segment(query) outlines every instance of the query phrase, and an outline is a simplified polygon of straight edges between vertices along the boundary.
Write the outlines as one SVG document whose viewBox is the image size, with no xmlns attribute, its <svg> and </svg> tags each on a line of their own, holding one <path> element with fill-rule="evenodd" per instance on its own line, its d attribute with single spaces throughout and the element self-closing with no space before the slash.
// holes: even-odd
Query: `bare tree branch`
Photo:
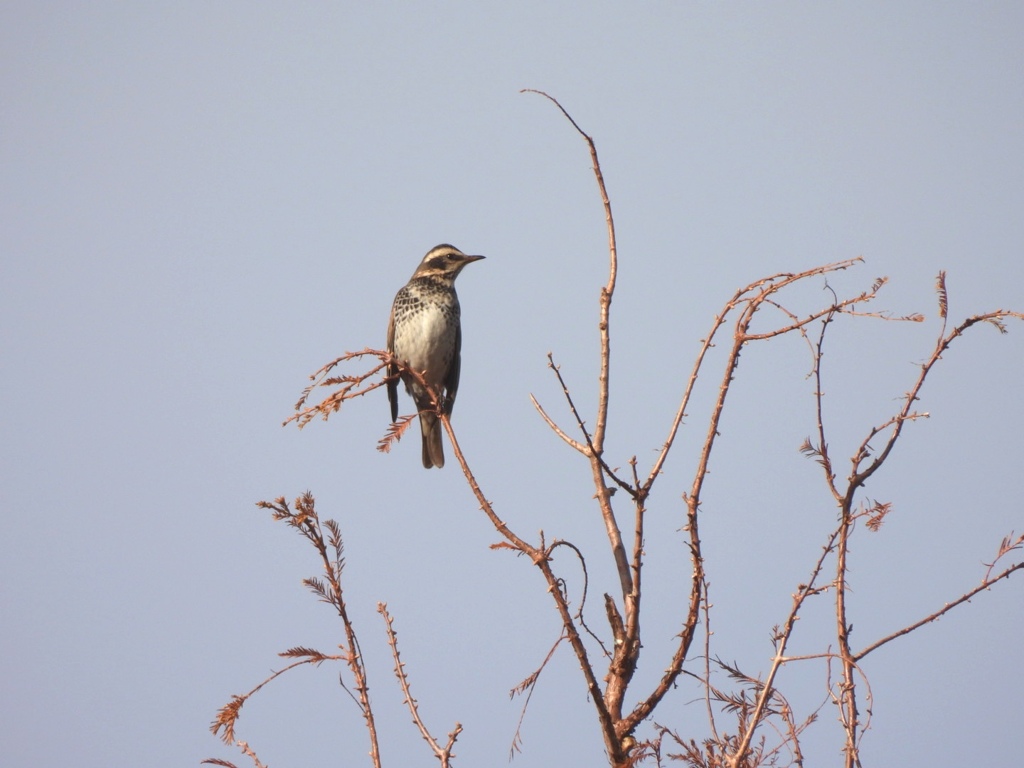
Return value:
<svg viewBox="0 0 1024 768">
<path fill-rule="evenodd" d="M 920 620 L 904 627 L 880 639 L 853 655 L 854 661 L 859 661 L 878 648 L 899 637 L 906 635 L 927 624 L 935 621 L 948 612 L 960 605 L 967 602 L 980 592 L 990 589 L 996 583 L 1007 578 L 1015 572 L 1024 568 L 1024 562 L 1020 562 L 1006 568 L 994 576 L 987 574 L 979 585 Z"/>
<path fill-rule="evenodd" d="M 522 739 L 521 730 L 527 709 L 541 674 L 553 656 L 558 647 L 566 637 L 563 632 L 557 639 L 537 669 L 510 691 L 510 698 L 526 693 L 526 697 L 517 723 L 509 753 L 509 760 L 512 760 L 516 753 L 521 752 Z"/>
<path fill-rule="evenodd" d="M 393 627 L 393 619 L 387 610 L 386 604 L 378 602 L 377 607 L 378 613 L 384 618 L 388 642 L 393 654 L 394 672 L 400 684 L 404 697 L 405 702 L 409 710 L 415 725 L 438 759 L 442 768 L 450 768 L 451 760 L 454 756 L 451 751 L 462 729 L 462 725 L 456 721 L 454 729 L 448 735 L 448 742 L 443 746 L 432 736 L 420 717 L 418 703 L 412 696 L 409 681 L 405 671 L 405 665 L 401 660 L 397 642 L 397 634 Z"/>
<path fill-rule="evenodd" d="M 308 664 L 318 666 L 325 661 L 344 661 L 352 674 L 354 693 L 341 681 L 343 687 L 358 706 L 369 735 L 371 760 L 375 768 L 380 768 L 380 754 L 375 720 L 370 701 L 365 667 L 355 631 L 347 611 L 340 579 L 344 563 L 342 556 L 343 545 L 339 526 L 332 520 L 326 520 L 322 526 L 328 528 L 328 536 L 325 540 L 312 493 L 307 492 L 295 500 L 295 511 L 281 497 L 272 502 L 260 501 L 258 507 L 271 510 L 275 520 L 282 521 L 300 533 L 317 550 L 324 572 L 326 583 L 314 578 L 306 578 L 303 583 L 314 592 L 321 601 L 332 605 L 342 622 L 346 639 L 340 654 L 328 654 L 306 647 L 294 647 L 278 655 L 298 660 L 272 674 L 246 694 L 233 696 L 231 701 L 219 710 L 210 730 L 216 735 L 223 729 L 222 739 L 227 743 L 235 742 L 234 729 L 242 707 L 248 699 L 277 677 L 297 667 Z"/>
</svg>

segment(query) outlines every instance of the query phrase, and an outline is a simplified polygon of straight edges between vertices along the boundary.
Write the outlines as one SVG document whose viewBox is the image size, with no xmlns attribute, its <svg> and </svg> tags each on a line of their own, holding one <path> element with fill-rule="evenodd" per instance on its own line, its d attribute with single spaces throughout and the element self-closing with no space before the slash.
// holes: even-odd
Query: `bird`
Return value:
<svg viewBox="0 0 1024 768">
<path fill-rule="evenodd" d="M 438 405 L 447 416 L 451 414 L 459 386 L 461 342 L 460 306 L 453 282 L 467 264 L 486 258 L 481 255 L 468 255 L 449 244 L 440 244 L 429 250 L 406 285 L 399 290 L 394 299 L 387 332 L 387 350 L 395 358 L 410 369 L 420 373 L 442 402 L 436 404 L 429 392 L 406 371 L 401 372 L 401 377 L 418 410 L 422 437 L 422 464 L 427 469 L 445 466 L 441 435 L 442 430 L 437 417 Z M 387 369 L 387 387 L 392 423 L 398 418 L 398 365 L 390 363 Z"/>
</svg>

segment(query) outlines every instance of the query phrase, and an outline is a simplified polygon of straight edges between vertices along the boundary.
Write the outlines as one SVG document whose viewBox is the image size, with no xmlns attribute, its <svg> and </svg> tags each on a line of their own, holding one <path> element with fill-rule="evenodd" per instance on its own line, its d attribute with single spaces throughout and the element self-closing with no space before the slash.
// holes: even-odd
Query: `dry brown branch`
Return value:
<svg viewBox="0 0 1024 768">
<path fill-rule="evenodd" d="M 510 691 L 510 699 L 525 692 L 526 696 L 515 730 L 509 752 L 509 761 L 513 759 L 516 753 L 521 752 L 522 741 L 521 734 L 521 729 L 531 698 L 541 674 L 553 656 L 561 642 L 567 638 L 563 632 L 555 642 L 538 668 L 528 676 Z"/>
<path fill-rule="evenodd" d="M 823 318 L 821 329 L 813 354 L 812 370 L 815 381 L 814 399 L 818 444 L 812 447 L 809 438 L 800 450 L 806 455 L 816 455 L 820 464 L 824 470 L 826 483 L 834 499 L 838 500 L 840 495 L 835 483 L 836 479 L 829 454 L 825 433 L 823 406 L 824 389 L 823 388 L 821 363 L 824 352 L 824 343 L 829 326 L 836 316 L 833 312 Z"/>
<path fill-rule="evenodd" d="M 384 374 L 379 381 L 370 381 L 373 377 L 392 368 L 396 371 L 395 375 L 414 379 L 430 396 L 439 412 L 441 400 L 434 388 L 427 383 L 421 371 L 416 371 L 386 351 L 367 348 L 359 352 L 348 353 L 326 364 L 309 378 L 314 382 L 305 388 L 295 406 L 296 413 L 287 419 L 283 425 L 295 422 L 301 429 L 317 416 L 325 420 L 338 411 L 344 402 L 364 395 L 387 384 L 390 378 Z M 390 424 L 384 436 L 378 441 L 377 450 L 388 454 L 394 444 L 400 440 L 411 426 L 417 413 L 400 416 L 394 423 Z M 327 374 L 343 363 L 365 357 L 377 358 L 378 363 L 367 370 L 352 375 L 327 377 Z M 316 404 L 306 405 L 314 389 L 337 387 Z"/>
<path fill-rule="evenodd" d="M 248 699 L 274 679 L 296 667 L 308 664 L 318 666 L 325 661 L 341 661 L 346 663 L 352 675 L 353 685 L 351 690 L 341 681 L 343 687 L 359 708 L 370 738 L 370 757 L 375 768 L 380 768 L 379 749 L 375 721 L 370 703 L 366 672 L 355 631 L 348 614 L 341 585 L 341 574 L 344 566 L 343 545 L 340 528 L 334 520 L 320 521 L 312 494 L 307 492 L 294 501 L 294 511 L 281 496 L 273 502 L 260 501 L 257 506 L 271 511 L 275 520 L 282 521 L 297 531 L 316 549 L 324 571 L 323 579 L 310 577 L 303 580 L 304 585 L 321 601 L 332 605 L 342 622 L 346 639 L 339 654 L 325 654 L 312 648 L 297 646 L 278 654 L 283 657 L 297 660 L 272 674 L 246 694 L 233 696 L 231 701 L 219 710 L 210 730 L 216 735 L 223 730 L 222 739 L 227 743 L 235 742 L 235 727 L 242 706 Z M 324 527 L 328 530 L 326 540 L 323 531 Z"/>
<path fill-rule="evenodd" d="M 861 514 L 867 516 L 866 525 L 870 531 L 879 531 L 885 518 L 892 511 L 892 503 L 874 500 Z"/>
<path fill-rule="evenodd" d="M 278 677 L 297 667 L 307 664 L 319 665 L 323 660 L 344 660 L 342 656 L 334 656 L 322 654 L 314 651 L 313 657 L 300 659 L 271 674 L 246 694 L 232 696 L 232 700 L 218 711 L 210 727 L 211 732 L 215 735 L 219 735 L 224 743 L 229 744 L 235 742 L 235 726 L 240 715 L 240 711 L 245 702 L 264 687 Z M 278 655 L 286 656 L 287 652 Z"/>
<path fill-rule="evenodd" d="M 264 764 L 258 760 L 255 753 L 246 742 L 242 741 L 237 744 L 242 751 L 242 752 L 251 758 L 254 764 L 254 768 L 267 768 Z"/>
<path fill-rule="evenodd" d="M 616 644 L 604 691 L 604 709 L 608 714 L 599 713 L 609 757 L 614 765 L 624 764 L 628 758 L 623 745 L 635 727 L 623 728 L 622 707 L 627 687 L 635 669 L 640 650 L 639 633 L 639 594 L 626 554 L 620 531 L 611 503 L 611 491 L 604 480 L 607 465 L 603 460 L 609 401 L 610 361 L 610 309 L 617 278 L 617 249 L 615 229 L 611 206 L 594 141 L 576 122 L 558 101 L 543 91 L 524 89 L 549 100 L 557 107 L 587 144 L 606 220 L 609 262 L 608 279 L 600 294 L 598 327 L 600 340 L 597 410 L 593 432 L 587 435 L 588 453 L 595 492 L 620 581 L 625 619 L 625 636 L 622 643 Z"/>
<path fill-rule="evenodd" d="M 737 312 L 731 348 L 726 360 L 717 398 L 714 403 L 690 493 L 684 497 L 687 507 L 687 529 L 691 535 L 690 547 L 694 568 L 689 606 L 673 659 L 653 692 L 645 699 L 641 700 L 624 722 L 623 728 L 634 727 L 651 713 L 672 686 L 680 673 L 699 620 L 704 578 L 698 526 L 701 493 L 716 440 L 724 407 L 744 346 L 751 342 L 769 339 L 795 331 L 804 334 L 804 328 L 814 320 L 840 313 L 848 313 L 854 307 L 872 300 L 886 281 L 878 279 L 870 289 L 850 298 L 836 301 L 830 307 L 799 317 L 785 309 L 775 297 L 784 289 L 808 278 L 846 269 L 860 260 L 854 259 L 797 273 L 780 273 L 755 282 L 737 292 L 715 319 L 711 331 L 703 343 L 668 438 L 645 483 L 637 492 L 638 508 L 650 492 L 674 439 L 708 350 L 713 346 L 713 340 L 730 315 Z M 750 324 L 763 304 L 781 309 L 790 322 L 767 332 L 751 333 Z M 749 749 L 751 731 L 744 747 Z M 747 759 L 741 756 L 736 761 Z"/>
<path fill-rule="evenodd" d="M 997 310 L 968 318 L 946 335 L 945 322 L 929 359 L 922 365 L 918 378 L 904 398 L 904 405 L 898 413 L 882 424 L 873 428 L 853 456 L 847 494 L 850 498 L 887 459 L 900 435 L 905 423 L 929 415 L 913 411 L 913 405 L 917 400 L 928 376 L 954 341 L 970 328 L 979 323 L 993 324 L 1003 333 L 1007 332 L 1002 320 L 1012 318 L 1024 320 L 1024 313 L 1004 310 Z M 873 454 L 868 447 L 872 439 L 889 427 L 893 428 L 881 451 Z M 872 460 L 865 469 L 861 469 L 862 462 L 873 456 Z"/>
<path fill-rule="evenodd" d="M 714 728 L 711 735 L 695 752 L 696 741 L 685 743 L 673 732 L 671 738 L 684 746 L 684 758 L 692 764 L 698 753 L 703 756 L 703 766 L 712 764 L 725 768 L 732 766 L 779 765 L 785 751 L 790 759 L 780 764 L 802 766 L 803 758 L 800 746 L 800 735 L 818 719 L 818 714 L 828 701 L 828 697 L 823 698 L 817 708 L 801 722 L 797 723 L 790 704 L 781 692 L 768 686 L 760 679 L 742 672 L 736 664 L 730 664 L 716 658 L 715 664 L 727 673 L 728 677 L 741 687 L 740 693 L 729 693 L 711 683 L 707 664 L 705 678 L 699 678 L 690 671 L 685 674 L 698 679 L 705 692 L 710 722 L 715 720 L 712 702 L 737 717 L 737 731 L 735 735 L 723 733 Z M 770 747 L 763 736 L 757 747 L 750 749 L 743 746 L 742 734 L 752 734 L 756 729 L 755 720 L 771 727 L 778 736 L 778 743 Z M 755 713 L 754 700 L 767 702 L 760 713 Z M 716 757 L 710 762 L 706 762 L 712 753 Z"/>
<path fill-rule="evenodd" d="M 748 305 L 746 323 L 742 317 L 736 331 L 743 329 L 743 340 L 735 342 L 734 349 L 747 339 L 746 327 L 761 303 L 770 302 L 778 308 L 779 304 L 772 296 L 783 288 L 801 280 L 848 269 L 864 259 L 854 258 L 815 268 L 798 274 L 788 273 L 779 273 L 754 282 L 736 292 L 715 318 L 707 336 L 703 340 L 666 439 L 642 487 L 649 494 L 667 458 L 686 413 L 691 398 L 708 353 L 714 346 L 715 339 L 728 318 L 741 306 Z M 768 334 L 760 334 L 756 338 L 769 338 L 793 330 L 800 330 L 815 318 L 808 318 L 802 321 L 790 312 L 791 324 Z M 852 304 L 867 301 L 876 294 L 880 284 L 876 282 L 872 290 L 846 301 L 844 309 L 848 309 Z M 722 402 L 724 406 L 724 393 L 721 393 Z M 819 318 L 824 313 L 816 313 Z M 738 361 L 738 351 L 734 357 Z M 730 357 L 730 363 L 736 362 Z M 717 426 L 717 419 L 712 423 Z"/>
<path fill-rule="evenodd" d="M 859 661 L 876 649 L 899 637 L 903 636 L 927 624 L 935 621 L 954 608 L 968 601 L 980 592 L 990 589 L 996 583 L 1007 578 L 1015 572 L 1024 568 L 1024 562 L 1017 563 L 1004 569 L 994 576 L 990 574 L 995 564 L 995 560 L 988 568 L 980 584 L 931 614 L 880 639 L 853 655 L 854 660 Z M 1015 543 L 1011 544 L 1008 537 L 1003 540 L 996 561 L 1010 552 L 1019 549 L 1024 542 L 1024 535 L 1017 538 Z"/>
<path fill-rule="evenodd" d="M 359 352 L 350 352 L 326 364 L 310 377 L 313 383 L 305 388 L 295 406 L 296 413 L 284 421 L 283 426 L 295 422 L 300 429 L 318 416 L 325 420 L 338 411 L 344 402 L 360 397 L 387 384 L 390 377 L 383 375 L 376 381 L 371 380 L 379 374 L 386 374 L 390 366 L 396 371 L 395 376 L 404 376 L 414 379 L 431 395 L 435 406 L 440 402 L 438 394 L 425 380 L 421 371 L 416 371 L 384 350 L 366 348 Z M 388 454 L 396 441 L 400 440 L 415 418 L 416 413 L 403 416 L 389 426 L 384 436 L 378 442 L 377 449 Z M 330 372 L 343 363 L 364 358 L 376 358 L 378 362 L 369 369 L 351 375 L 339 376 L 327 376 Z M 307 404 L 314 390 L 336 387 L 320 401 L 312 406 Z"/>
<path fill-rule="evenodd" d="M 703 618 L 704 644 L 703 652 L 704 674 L 702 687 L 704 691 L 705 708 L 712 736 L 717 742 L 720 738 L 717 727 L 714 710 L 712 706 L 711 669 L 711 614 L 710 585 L 705 578 L 702 589 L 701 611 Z"/>
<path fill-rule="evenodd" d="M 553 421 L 533 395 L 531 393 L 530 397 L 531 401 L 543 419 L 550 429 L 572 448 L 585 456 L 589 455 L 589 447 L 580 443 L 571 437 Z"/>
<path fill-rule="evenodd" d="M 574 618 L 579 624 L 598 645 L 606 658 L 612 658 L 600 637 L 592 631 L 585 621 L 583 613 L 585 608 L 589 586 L 589 576 L 585 559 L 581 550 L 571 542 L 559 539 L 554 541 L 547 550 L 550 556 L 558 547 L 566 547 L 572 550 L 580 564 L 582 573 L 583 582 L 578 610 L 574 613 Z"/>
<path fill-rule="evenodd" d="M 1010 534 L 1003 538 L 1001 541 L 995 557 L 992 562 L 985 564 L 987 569 L 983 579 L 984 580 L 989 578 L 993 569 L 998 561 L 1011 552 L 1024 549 L 1024 534 L 1017 536 L 1012 530 Z"/>
<path fill-rule="evenodd" d="M 325 365 L 310 377 L 312 383 L 304 389 L 295 406 L 296 413 L 284 421 L 283 426 L 295 421 L 300 430 L 317 416 L 327 420 L 330 415 L 338 411 L 344 401 L 362 396 L 386 384 L 386 379 L 366 384 L 372 377 L 384 370 L 389 362 L 393 362 L 389 352 L 367 348 L 359 352 L 349 352 Z M 364 372 L 347 376 L 328 377 L 329 373 L 342 363 L 364 357 L 377 357 L 379 364 Z M 327 388 L 334 386 L 340 387 L 314 406 L 305 405 L 313 391 L 318 388 Z"/>
<path fill-rule="evenodd" d="M 403 692 L 405 702 L 411 714 L 413 721 L 421 735 L 431 748 L 443 768 L 449 768 L 453 757 L 452 750 L 457 739 L 462 730 L 462 725 L 456 721 L 454 729 L 448 735 L 448 742 L 442 747 L 430 733 L 423 722 L 419 713 L 418 702 L 412 697 L 410 685 L 405 670 L 405 665 L 401 660 L 397 642 L 397 634 L 393 626 L 393 619 L 387 610 L 386 604 L 378 602 L 377 609 L 384 620 L 389 645 L 392 651 L 394 666 L 394 671 Z"/>
<path fill-rule="evenodd" d="M 400 416 L 397 421 L 393 423 L 389 426 L 385 436 L 378 442 L 377 449 L 384 453 L 389 453 L 394 443 L 398 442 L 410 427 L 416 417 L 416 413 L 404 416 Z"/>
<path fill-rule="evenodd" d="M 844 655 L 828 654 L 829 667 L 828 680 L 830 696 L 838 711 L 838 719 L 844 731 L 847 740 L 844 746 L 844 757 L 848 766 L 861 766 L 860 755 L 860 748 L 863 737 L 869 729 L 873 707 L 873 694 L 868 677 L 857 663 Z M 830 664 L 833 659 L 839 659 L 844 673 L 837 685 L 833 685 Z M 864 696 L 866 717 L 862 719 L 855 694 L 861 685 L 866 689 Z M 851 680 L 858 676 L 860 683 L 848 682 L 847 674 Z M 851 715 L 855 718 L 852 722 L 846 719 Z"/>
<path fill-rule="evenodd" d="M 583 673 L 589 695 L 594 705 L 606 745 L 613 744 L 621 755 L 621 745 L 615 737 L 615 723 L 605 705 L 601 689 L 582 638 L 577 628 L 559 579 L 553 572 L 550 555 L 551 549 L 544 545 L 542 531 L 540 547 L 534 547 L 518 536 L 498 517 L 492 505 L 486 498 L 468 464 L 447 415 L 441 412 L 438 417 L 447 434 L 454 454 L 472 491 L 485 515 L 498 532 L 505 538 L 505 547 L 526 555 L 541 572 L 548 587 L 547 591 L 552 597 L 564 630 Z"/>
<path fill-rule="evenodd" d="M 238 741 L 236 744 L 241 751 L 253 761 L 254 768 L 267 768 L 258 758 L 256 754 L 248 744 L 244 741 Z M 225 768 L 238 768 L 234 764 L 228 761 L 214 758 L 210 758 L 202 761 L 203 764 L 209 764 L 222 766 Z"/>
<path fill-rule="evenodd" d="M 593 437 L 593 446 L 599 456 L 603 451 L 608 409 L 610 356 L 610 307 L 615 288 L 617 276 L 617 249 L 615 229 L 611 206 L 594 141 L 576 122 L 558 100 L 543 91 L 532 89 L 524 89 L 520 92 L 535 93 L 551 101 L 563 114 L 587 144 L 591 157 L 593 170 L 605 213 L 609 255 L 609 269 L 608 280 L 601 293 L 599 327 L 601 342 L 599 384 L 598 411 Z"/>
<path fill-rule="evenodd" d="M 554 364 L 552 352 L 547 354 L 548 366 L 555 374 L 579 430 L 586 442 L 585 446 L 569 436 L 551 419 L 533 395 L 529 396 L 535 407 L 550 428 L 569 445 L 589 459 L 596 458 L 600 464 L 602 469 L 609 478 L 630 495 L 635 497 L 636 491 L 634 487 L 618 478 L 595 448 L 591 434 L 578 411 L 567 384 L 561 374 L 560 367 Z"/>
<path fill-rule="evenodd" d="M 620 479 L 605 462 L 603 456 L 596 448 L 591 435 L 577 409 L 559 368 L 554 363 L 552 354 L 548 352 L 548 366 L 555 373 L 571 411 L 586 442 L 586 446 L 581 445 L 567 436 L 558 426 L 554 424 L 531 394 L 531 399 L 549 426 L 567 442 L 575 447 L 593 463 L 596 462 L 600 469 L 598 476 L 600 487 L 597 494 L 599 499 L 604 495 L 610 496 L 601 476 L 601 472 L 632 496 L 636 496 L 635 489 Z M 637 590 L 630 576 L 630 569 L 614 515 L 610 514 L 612 525 L 609 529 L 609 537 L 624 598 L 629 594 Z M 609 517 L 605 516 L 605 521 L 607 526 Z M 611 513 L 610 500 L 607 507 Z"/>
</svg>

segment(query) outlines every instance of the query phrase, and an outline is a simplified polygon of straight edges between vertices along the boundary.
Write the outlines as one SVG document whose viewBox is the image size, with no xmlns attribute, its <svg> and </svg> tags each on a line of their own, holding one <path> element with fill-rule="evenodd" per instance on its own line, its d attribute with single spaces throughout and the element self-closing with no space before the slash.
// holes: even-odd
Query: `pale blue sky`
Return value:
<svg viewBox="0 0 1024 768">
<path fill-rule="evenodd" d="M 952 317 L 1024 304 L 1024 12 L 1019 3 L 697 4 L 434 3 L 403 6 L 359 3 L 7 3 L 0 7 L 0 446 L 0 692 L 0 761 L 6 766 L 189 766 L 210 755 L 245 762 L 205 730 L 216 709 L 281 665 L 274 654 L 296 644 L 332 649 L 338 628 L 299 583 L 317 569 L 310 550 L 253 504 L 310 489 L 346 534 L 348 597 L 366 655 L 387 765 L 428 764 L 432 759 L 403 711 L 374 604 L 389 603 L 424 716 L 439 735 L 462 721 L 457 766 L 504 764 L 520 708 L 506 693 L 540 663 L 559 631 L 540 578 L 525 562 L 487 548 L 496 539 L 454 467 L 425 473 L 416 437 L 385 456 L 374 450 L 389 415 L 382 392 L 300 432 L 280 426 L 312 371 L 344 351 L 383 344 L 390 301 L 427 249 L 442 241 L 489 257 L 459 278 L 464 320 L 463 378 L 454 423 L 486 494 L 514 530 L 570 539 L 591 554 L 592 596 L 615 587 L 585 465 L 546 430 L 528 400 L 531 392 L 569 425 L 544 355 L 552 350 L 584 408 L 593 407 L 597 294 L 606 266 L 604 223 L 584 144 L 550 104 L 520 88 L 550 91 L 597 140 L 618 224 L 621 270 L 613 321 L 615 358 L 609 462 L 654 457 L 710 319 L 737 287 L 767 274 L 863 255 L 867 264 L 832 281 L 840 291 L 857 292 L 890 275 L 878 308 L 927 315 L 924 325 L 843 324 L 832 339 L 827 383 L 834 452 L 845 458 L 870 426 L 893 412 L 938 332 L 933 278 L 947 269 Z M 867 495 L 895 504 L 883 531 L 854 541 L 854 633 L 865 643 L 929 612 L 976 584 L 1002 535 L 1024 528 L 1019 489 L 1024 327 L 977 328 L 949 352 L 920 404 L 933 418 L 916 424 Z M 806 354 L 794 339 L 745 354 L 705 499 L 705 534 L 720 657 L 764 673 L 772 650 L 769 639 L 835 516 L 815 466 L 796 451 L 814 425 Z M 1014 578 L 944 620 L 868 658 L 876 718 L 863 746 L 867 765 L 1008 765 L 1024 725 L 1021 691 L 1022 581 Z M 244 708 L 239 731 L 271 766 L 362 764 L 367 742 L 357 713 L 326 666 L 278 682 Z M 688 565 L 677 528 L 716 368 L 697 401 L 651 508 L 649 593 L 646 648 L 636 682 L 640 694 L 661 671 Z M 600 740 L 576 665 L 565 647 L 540 683 L 525 723 L 519 766 L 600 765 Z M 778 684 L 804 712 L 825 695 L 820 668 L 787 668 Z M 655 718 L 684 732 L 704 719 L 696 688 L 684 683 Z M 810 765 L 836 764 L 840 740 L 830 707 L 805 742 Z M 807 611 L 792 650 L 822 650 L 832 626 L 821 607 Z M 795 300 L 804 307 L 827 299 L 819 280 Z M 566 558 L 558 569 L 573 580 L 579 569 Z"/>
</svg>

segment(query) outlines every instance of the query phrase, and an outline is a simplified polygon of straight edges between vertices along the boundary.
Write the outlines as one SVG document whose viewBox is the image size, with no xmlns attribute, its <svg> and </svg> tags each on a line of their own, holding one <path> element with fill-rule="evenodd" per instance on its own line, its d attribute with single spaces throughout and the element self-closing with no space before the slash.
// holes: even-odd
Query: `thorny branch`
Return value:
<svg viewBox="0 0 1024 768">
<path fill-rule="evenodd" d="M 582 430 L 586 437 L 588 457 L 597 499 L 619 577 L 625 616 L 625 630 L 622 636 L 616 638 L 602 705 L 595 699 L 607 751 L 612 764 L 619 765 L 626 759 L 625 738 L 631 734 L 622 729 L 621 717 L 623 701 L 629 681 L 635 669 L 639 650 L 639 593 L 635 579 L 638 573 L 632 573 L 611 501 L 612 491 L 604 481 L 606 465 L 603 459 L 608 414 L 610 367 L 610 310 L 617 277 L 617 247 L 613 215 L 595 144 L 591 136 L 587 134 L 557 100 L 545 92 L 532 89 L 522 91 L 540 95 L 554 104 L 587 144 L 605 216 L 608 239 L 609 268 L 607 284 L 601 289 L 599 307 L 600 361 L 597 412 L 593 431 Z M 577 658 L 583 665 L 583 658 L 577 649 Z"/>
<path fill-rule="evenodd" d="M 420 717 L 418 703 L 413 697 L 404 664 L 401 660 L 397 642 L 397 635 L 393 626 L 393 619 L 389 613 L 386 604 L 378 602 L 377 609 L 384 620 L 389 645 L 392 651 L 394 666 L 394 671 L 403 693 L 405 702 L 409 710 L 415 725 L 438 759 L 442 768 L 449 768 L 453 757 L 452 750 L 457 739 L 462 730 L 462 725 L 456 721 L 454 729 L 448 735 L 448 742 L 443 746 L 432 736 Z"/>
<path fill-rule="evenodd" d="M 542 531 L 540 547 L 535 547 L 519 537 L 498 517 L 491 504 L 484 495 L 464 456 L 447 414 L 439 411 L 438 416 L 448 435 L 454 454 L 481 509 L 496 529 L 505 539 L 511 549 L 525 554 L 542 573 L 568 639 L 581 668 L 589 695 L 594 704 L 600 724 L 608 747 L 608 734 L 615 734 L 615 723 L 604 702 L 599 684 L 586 647 L 572 614 L 559 578 L 555 574 L 551 565 L 551 552 L 556 545 L 549 547 L 544 544 Z"/>
<path fill-rule="evenodd" d="M 1017 537 L 1011 532 L 1009 536 L 1003 539 L 995 560 L 988 567 L 980 583 L 975 587 L 931 614 L 884 637 L 867 646 L 853 655 L 854 661 L 859 661 L 878 648 L 897 638 L 910 633 L 926 624 L 933 622 L 954 608 L 968 601 L 980 592 L 988 590 L 996 583 L 1007 578 L 1015 572 L 1024 568 L 1024 561 L 1009 566 L 993 576 L 992 570 L 996 562 L 1011 552 L 1019 550 L 1024 546 L 1024 534 Z"/>
</svg>

